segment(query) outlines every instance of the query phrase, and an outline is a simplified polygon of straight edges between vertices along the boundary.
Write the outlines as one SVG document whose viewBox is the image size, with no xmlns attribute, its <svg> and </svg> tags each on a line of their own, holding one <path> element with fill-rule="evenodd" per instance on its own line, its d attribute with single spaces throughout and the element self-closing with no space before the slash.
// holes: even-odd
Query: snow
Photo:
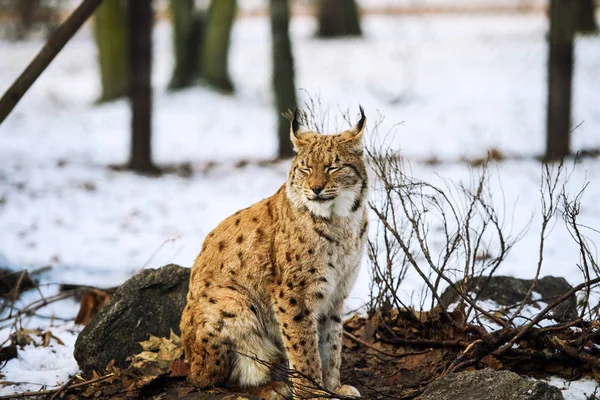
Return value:
<svg viewBox="0 0 600 400">
<path fill-rule="evenodd" d="M 52 265 L 52 270 L 40 277 L 45 297 L 57 292 L 57 283 L 76 283 L 106 287 L 118 285 L 142 268 L 155 268 L 171 262 L 190 267 L 206 234 L 228 215 L 275 192 L 285 179 L 289 162 L 260 163 L 276 156 L 275 120 L 270 83 L 270 35 L 266 17 L 239 19 L 234 26 L 230 63 L 236 94 L 228 97 L 199 87 L 176 93 L 165 92 L 172 68 L 170 27 L 162 21 L 155 29 L 156 56 L 153 75 L 155 87 L 154 146 L 157 163 L 191 162 L 195 173 L 189 178 L 167 175 L 157 179 L 111 170 L 106 165 L 123 163 L 127 160 L 129 112 L 125 101 L 96 105 L 100 92 L 91 31 L 86 26 L 65 48 L 0 128 L 0 253 L 16 268 Z M 439 184 L 445 179 L 468 182 L 474 172 L 458 160 L 483 156 L 494 148 L 510 158 L 490 167 L 492 194 L 509 230 L 516 235 L 531 222 L 531 226 L 497 273 L 531 279 L 534 275 L 539 243 L 541 167 L 531 156 L 542 154 L 544 146 L 545 102 L 546 20 L 542 14 L 364 17 L 365 39 L 314 40 L 315 22 L 309 18 L 294 18 L 292 28 L 298 87 L 319 99 L 329 111 L 329 130 L 343 127 L 338 109 L 356 111 L 360 102 L 367 112 L 369 135 L 379 114 L 386 117 L 379 130 L 383 135 L 399 123 L 390 135 L 381 136 L 390 147 L 401 150 L 415 177 Z M 79 306 L 71 300 L 53 304 L 22 323 L 31 329 L 51 330 L 66 345 L 29 346 L 1 369 L 6 381 L 35 383 L 0 388 L 2 394 L 60 384 L 78 369 L 71 353 L 78 330 L 72 323 L 45 317 L 74 318 Z M 573 122 L 579 125 L 572 136 L 572 150 L 600 147 L 600 109 L 600 36 L 577 39 Z M 547 239 L 543 275 L 564 276 L 572 285 L 583 281 L 577 265 L 578 252 L 561 220 L 556 220 Z M 600 160 L 586 159 L 569 167 L 569 192 L 575 194 L 585 182 L 590 182 L 583 199 L 580 221 L 591 228 L 600 228 Z M 5 90 L 43 44 L 40 39 L 17 43 L 0 41 L 0 93 Z M 350 310 L 360 307 L 368 297 L 369 276 L 366 261 L 346 307 Z M 423 281 L 411 271 L 401 286 L 403 299 L 418 299 Z M 572 383 L 564 398 L 579 399 L 594 388 L 585 380 Z M 19 301 L 20 307 L 37 298 L 34 291 Z M 591 241 L 600 239 L 598 231 L 585 230 Z M 1 327 L 0 341 L 7 339 L 9 328 Z M 432 166 L 423 162 L 434 159 L 441 162 Z"/>
<path fill-rule="evenodd" d="M 60 344 L 53 338 L 48 346 L 29 344 L 19 351 L 19 356 L 10 362 L 10 366 L 2 371 L 7 382 L 29 382 L 32 389 L 37 389 L 41 386 L 55 387 L 65 383 L 70 377 L 78 372 L 77 363 L 73 356 L 73 349 L 77 336 L 81 329 L 72 322 L 68 322 L 50 328 L 53 334 L 61 340 L 65 345 Z M 6 393 L 10 393 L 10 388 Z"/>
<path fill-rule="evenodd" d="M 562 392 L 565 400 L 585 400 L 597 398 L 598 393 L 600 393 L 600 389 L 597 382 L 589 378 L 585 378 L 575 381 L 567 381 L 559 377 L 553 376 L 546 382 L 549 384 L 558 387 Z"/>
</svg>

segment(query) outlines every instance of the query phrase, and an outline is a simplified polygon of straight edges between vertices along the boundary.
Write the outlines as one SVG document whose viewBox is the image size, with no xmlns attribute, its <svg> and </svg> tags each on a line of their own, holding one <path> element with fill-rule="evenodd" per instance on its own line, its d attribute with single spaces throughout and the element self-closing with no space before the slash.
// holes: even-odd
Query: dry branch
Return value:
<svg viewBox="0 0 600 400">
<path fill-rule="evenodd" d="M 58 388 L 49 390 L 37 391 L 32 391 L 14 394 L 10 395 L 0 396 L 0 400 L 5 400 L 22 398 L 38 396 L 54 394 L 60 391 L 75 389 L 85 387 L 95 383 L 97 383 L 112 377 L 116 374 L 111 373 L 106 375 L 80 383 L 74 384 L 65 389 L 64 384 Z"/>
<path fill-rule="evenodd" d="M 524 325 L 522 329 L 519 329 L 518 333 L 507 343 L 494 352 L 494 354 L 498 355 L 510 348 L 521 338 L 535 325 L 545 318 L 548 313 L 570 297 L 575 293 L 583 288 L 587 288 L 600 283 L 600 276 L 590 281 L 579 284 L 558 298 L 539 313 L 528 324 Z"/>
<path fill-rule="evenodd" d="M 567 178 L 562 162 L 556 166 L 542 165 L 541 191 L 541 226 L 535 275 L 519 299 L 509 307 L 493 312 L 482 307 L 479 298 L 506 258 L 508 253 L 524 231 L 512 237 L 506 235 L 503 219 L 497 213 L 492 203 L 491 189 L 487 181 L 485 162 L 480 176 L 472 175 L 470 187 L 450 182 L 437 186 L 408 176 L 401 158 L 395 153 L 375 144 L 377 151 L 367 150 L 369 162 L 376 175 L 374 197 L 369 204 L 378 228 L 375 236 L 370 236 L 367 247 L 373 278 L 368 316 L 382 315 L 376 337 L 377 346 L 346 333 L 351 340 L 388 356 L 403 346 L 399 354 L 406 353 L 408 348 L 426 347 L 447 349 L 452 358 L 440 362 L 439 367 L 445 372 L 456 372 L 468 367 L 484 365 L 500 368 L 526 364 L 527 360 L 547 360 L 566 368 L 574 368 L 581 373 L 600 368 L 600 351 L 593 346 L 583 346 L 590 341 L 597 345 L 598 337 L 590 322 L 597 318 L 600 307 L 590 304 L 590 293 L 600 282 L 600 268 L 593 252 L 594 247 L 582 233 L 582 229 L 596 230 L 578 223 L 582 191 L 572 200 L 565 195 Z M 532 305 L 532 296 L 543 274 L 545 244 L 554 220 L 559 212 L 579 250 L 579 264 L 583 282 L 564 293 L 548 299 L 536 299 L 536 303 L 545 302 L 544 308 L 531 317 L 524 314 L 526 307 Z M 420 297 L 432 299 L 431 308 L 444 317 L 434 322 L 440 324 L 441 333 L 432 331 L 431 320 L 428 329 L 422 299 L 420 312 L 404 305 L 398 296 L 407 269 L 414 270 L 423 281 L 425 290 Z M 581 315 L 548 327 L 539 327 L 540 322 L 548 318 L 550 312 L 567 301 L 572 301 L 579 291 L 585 298 L 580 304 Z M 443 285 L 456 293 L 463 314 L 449 313 L 440 293 Z M 487 333 L 482 316 L 500 325 Z M 445 239 L 441 245 L 431 240 L 430 233 L 434 228 L 436 239 Z M 521 326 L 516 322 L 523 319 L 529 321 Z M 476 290 L 469 284 L 477 279 Z M 461 275 L 457 281 L 452 275 Z"/>
<path fill-rule="evenodd" d="M 83 0 L 82 2 L 64 22 L 57 29 L 36 56 L 12 85 L 3 95 L 0 99 L 0 126 L 6 118 L 31 86 L 83 24 L 93 13 L 98 6 L 102 3 L 102 0 Z"/>
</svg>

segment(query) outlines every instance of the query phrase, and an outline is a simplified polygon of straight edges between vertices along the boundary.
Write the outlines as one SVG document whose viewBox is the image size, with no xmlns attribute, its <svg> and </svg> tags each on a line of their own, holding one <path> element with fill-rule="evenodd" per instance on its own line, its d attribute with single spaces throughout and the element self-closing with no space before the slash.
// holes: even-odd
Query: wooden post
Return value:
<svg viewBox="0 0 600 400">
<path fill-rule="evenodd" d="M 62 24 L 57 29 L 36 56 L 8 90 L 3 95 L 0 99 L 0 125 L 3 122 L 31 86 L 48 66 L 65 45 L 74 35 L 88 18 L 93 14 L 96 9 L 102 2 L 102 0 L 84 0 Z"/>
<path fill-rule="evenodd" d="M 546 150 L 545 158 L 549 160 L 560 159 L 570 154 L 570 146 L 572 79 L 574 58 L 574 39 L 577 23 L 579 0 L 550 0 L 550 22 L 549 45 L 548 74 L 548 94 L 546 127 L 547 131 Z"/>
</svg>

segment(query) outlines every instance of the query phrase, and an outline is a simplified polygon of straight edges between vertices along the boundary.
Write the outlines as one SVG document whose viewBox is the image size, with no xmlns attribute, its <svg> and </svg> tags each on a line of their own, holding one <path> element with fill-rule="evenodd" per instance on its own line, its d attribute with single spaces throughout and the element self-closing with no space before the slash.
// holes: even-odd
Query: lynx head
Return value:
<svg viewBox="0 0 600 400">
<path fill-rule="evenodd" d="M 340 216 L 348 216 L 360 210 L 364 204 L 368 185 L 366 168 L 363 153 L 363 135 L 366 123 L 366 119 L 362 107 L 360 107 L 361 118 L 355 126 L 350 129 L 334 135 L 326 135 L 300 129 L 299 114 L 297 108 L 291 121 L 290 134 L 296 153 L 287 181 L 287 195 L 294 205 L 299 208 L 306 208 L 313 214 L 320 217 L 329 218 L 335 215 Z"/>
</svg>

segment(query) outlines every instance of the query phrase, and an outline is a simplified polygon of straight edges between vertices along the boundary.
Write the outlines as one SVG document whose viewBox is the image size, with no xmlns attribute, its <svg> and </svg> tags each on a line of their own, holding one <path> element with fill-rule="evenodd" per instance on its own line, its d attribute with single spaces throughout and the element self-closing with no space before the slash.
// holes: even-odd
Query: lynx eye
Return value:
<svg viewBox="0 0 600 400">
<path fill-rule="evenodd" d="M 311 170 L 310 168 L 298 168 L 298 170 L 304 174 L 310 174 Z"/>
<path fill-rule="evenodd" d="M 337 171 L 341 169 L 343 167 L 332 166 L 330 166 L 326 168 L 326 172 L 328 173 L 332 173 Z"/>
</svg>

